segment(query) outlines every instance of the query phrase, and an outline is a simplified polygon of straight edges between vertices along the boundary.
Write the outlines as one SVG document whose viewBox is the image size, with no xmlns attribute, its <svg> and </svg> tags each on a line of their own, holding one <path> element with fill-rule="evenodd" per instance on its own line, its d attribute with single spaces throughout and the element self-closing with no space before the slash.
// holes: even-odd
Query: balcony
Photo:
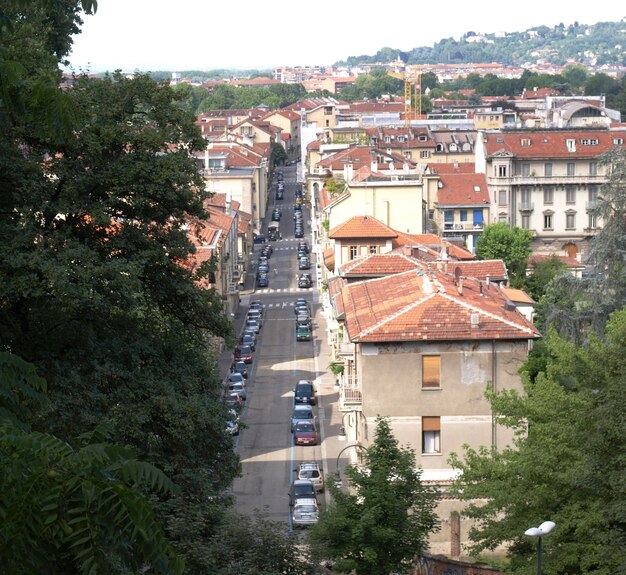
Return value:
<svg viewBox="0 0 626 575">
<path fill-rule="evenodd" d="M 348 342 L 337 342 L 337 352 L 338 356 L 343 357 L 348 357 L 352 358 L 355 354 L 355 344 Z"/>
<path fill-rule="evenodd" d="M 534 202 L 522 201 L 519 205 L 519 211 L 522 212 L 532 212 L 534 209 Z"/>
<path fill-rule="evenodd" d="M 351 374 L 347 375 L 343 374 L 340 379 L 339 399 L 340 411 L 361 410 L 362 406 L 362 394 L 355 375 Z"/>
<path fill-rule="evenodd" d="M 585 204 L 585 208 L 587 212 L 595 210 L 598 208 L 598 201 L 596 200 L 592 200 L 590 201 L 586 201 Z"/>
<path fill-rule="evenodd" d="M 518 175 L 507 178 L 503 177 L 487 176 L 487 182 L 489 186 L 554 186 L 577 185 L 587 186 L 588 185 L 601 185 L 606 181 L 606 177 L 602 175 L 567 175 L 551 176 L 529 175 Z"/>
</svg>

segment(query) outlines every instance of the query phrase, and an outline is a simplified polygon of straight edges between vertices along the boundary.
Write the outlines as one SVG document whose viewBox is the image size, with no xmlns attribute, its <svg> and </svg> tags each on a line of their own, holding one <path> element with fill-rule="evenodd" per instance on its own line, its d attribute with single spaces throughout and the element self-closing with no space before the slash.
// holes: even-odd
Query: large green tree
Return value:
<svg viewBox="0 0 626 575">
<path fill-rule="evenodd" d="M 526 378 L 524 394 L 508 391 L 489 394 L 494 412 L 500 423 L 515 431 L 514 444 L 500 451 L 487 447 L 477 450 L 466 448 L 462 456 L 452 456 L 451 464 L 462 472 L 455 486 L 456 495 L 469 503 L 463 514 L 478 521 L 470 533 L 470 551 L 476 555 L 502 544 L 509 544 L 510 568 L 511 573 L 528 573 L 536 559 L 535 542 L 523 535 L 525 530 L 546 520 L 554 521 L 557 528 L 543 541 L 545 571 L 558 574 L 609 574 L 623 572 L 626 567 L 626 516 L 623 501 L 626 454 L 626 404 L 623 400 L 625 380 L 623 359 L 626 354 L 626 308 L 613 316 L 602 339 L 592 335 L 587 346 L 571 343 L 551 331 L 547 339 L 542 367 L 532 366 L 533 380 Z"/>
<path fill-rule="evenodd" d="M 412 557 L 426 550 L 429 535 L 440 527 L 434 510 L 437 500 L 436 493 L 421 482 L 421 469 L 416 467 L 415 455 L 412 450 L 400 447 L 391 430 L 387 419 L 378 417 L 374 440 L 370 447 L 363 450 L 363 462 L 361 466 L 351 465 L 345 470 L 349 491 L 343 491 L 335 483 L 329 482 L 332 500 L 328 508 L 321 513 L 319 521 L 311 530 L 311 539 L 316 557 L 333 561 L 333 570 L 340 573 L 356 573 L 360 575 L 386 575 L 404 568 Z"/>
<path fill-rule="evenodd" d="M 477 258 L 482 260 L 491 259 L 502 259 L 505 263 L 510 276 L 511 284 L 515 287 L 522 287 L 524 279 L 526 266 L 531 252 L 532 231 L 510 226 L 505 222 L 486 225 L 477 242 L 476 251 Z"/>
</svg>

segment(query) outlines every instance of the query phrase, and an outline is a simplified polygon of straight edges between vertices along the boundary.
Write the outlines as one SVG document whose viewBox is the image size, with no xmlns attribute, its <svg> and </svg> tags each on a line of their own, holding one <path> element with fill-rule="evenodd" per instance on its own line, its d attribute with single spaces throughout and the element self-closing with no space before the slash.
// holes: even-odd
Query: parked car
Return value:
<svg viewBox="0 0 626 575">
<path fill-rule="evenodd" d="M 277 190 L 275 197 L 276 200 L 283 200 L 284 198 L 284 194 L 283 190 Z"/>
<path fill-rule="evenodd" d="M 269 280 L 267 274 L 259 274 L 257 278 L 257 287 L 260 288 L 265 288 L 269 287 Z"/>
<path fill-rule="evenodd" d="M 310 252 L 308 244 L 305 240 L 302 240 L 298 242 L 298 249 L 299 251 L 303 251 L 307 254 Z"/>
<path fill-rule="evenodd" d="M 294 305 L 294 313 L 296 316 L 305 313 L 309 315 L 310 315 L 311 312 L 309 304 L 303 301 L 299 301 L 301 302 L 296 302 Z"/>
<path fill-rule="evenodd" d="M 236 383 L 241 384 L 245 387 L 245 380 L 242 374 L 235 372 L 231 372 L 227 375 L 225 384 L 228 385 Z"/>
<path fill-rule="evenodd" d="M 265 243 L 265 235 L 263 234 L 254 234 L 253 239 L 253 243 L 256 244 L 260 244 Z"/>
<path fill-rule="evenodd" d="M 249 308 L 247 314 L 247 319 L 254 319 L 260 321 L 263 314 L 261 310 L 262 309 L 254 308 Z"/>
<path fill-rule="evenodd" d="M 239 435 L 240 430 L 239 419 L 239 415 L 235 409 L 231 409 L 229 413 L 229 417 L 226 422 L 226 433 L 232 435 Z"/>
<path fill-rule="evenodd" d="M 237 393 L 240 397 L 243 402 L 247 399 L 247 388 L 243 382 L 239 382 L 237 383 L 229 383 L 227 387 L 229 393 Z"/>
<path fill-rule="evenodd" d="M 244 330 L 242 333 L 242 338 L 244 335 L 251 336 L 254 340 L 256 345 L 257 335 L 253 330 L 248 329 L 244 329 Z"/>
<path fill-rule="evenodd" d="M 299 380 L 296 385 L 293 391 L 294 393 L 294 404 L 301 404 L 316 405 L 316 400 L 314 386 L 312 382 L 308 380 Z"/>
<path fill-rule="evenodd" d="M 304 325 L 296 325 L 296 341 L 311 341 L 312 337 L 311 327 Z"/>
<path fill-rule="evenodd" d="M 264 311 L 264 307 L 260 300 L 254 300 L 250 302 L 249 307 L 249 311 L 252 310 L 259 310 L 262 316 Z"/>
<path fill-rule="evenodd" d="M 292 413 L 291 422 L 291 431 L 293 432 L 297 423 L 299 422 L 314 421 L 315 417 L 312 406 L 305 404 L 297 404 L 299 405 L 294 405 Z"/>
<path fill-rule="evenodd" d="M 254 352 L 256 348 L 256 338 L 251 336 L 250 334 L 246 334 L 241 336 L 239 343 L 241 345 L 245 345 L 250 346 L 251 350 Z"/>
<path fill-rule="evenodd" d="M 298 261 L 298 269 L 301 270 L 307 270 L 311 267 L 309 258 L 307 257 L 300 257 Z"/>
<path fill-rule="evenodd" d="M 319 441 L 319 435 L 317 425 L 313 422 L 298 422 L 294 430 L 294 445 L 317 445 Z"/>
<path fill-rule="evenodd" d="M 230 372 L 233 373 L 239 373 L 245 378 L 249 377 L 248 376 L 248 372 L 246 364 L 242 361 L 234 361 L 231 365 Z"/>
<path fill-rule="evenodd" d="M 256 334 L 260 333 L 261 327 L 261 322 L 257 320 L 247 320 L 245 325 L 245 329 L 253 330 Z"/>
<path fill-rule="evenodd" d="M 276 209 L 273 209 L 271 217 L 272 221 L 280 221 L 282 216 L 282 214 L 280 210 Z"/>
<path fill-rule="evenodd" d="M 265 262 L 260 262 L 257 269 L 259 274 L 265 273 L 265 274 L 269 273 L 269 264 L 266 260 Z"/>
<path fill-rule="evenodd" d="M 234 356 L 235 361 L 242 361 L 247 364 L 252 363 L 253 353 L 250 346 L 244 345 L 235 347 Z"/>
<path fill-rule="evenodd" d="M 303 314 L 299 314 L 296 318 L 296 331 L 298 327 L 305 327 L 309 329 L 311 332 L 313 325 L 310 316 Z"/>
<path fill-rule="evenodd" d="M 302 480 L 308 480 L 312 482 L 317 492 L 324 492 L 324 479 L 322 470 L 318 463 L 314 462 L 301 462 L 294 471 L 297 479 Z"/>
<path fill-rule="evenodd" d="M 273 252 L 273 248 L 270 244 L 266 244 L 263 248 L 261 253 L 263 257 L 264 257 L 268 259 L 270 258 Z"/>
<path fill-rule="evenodd" d="M 233 409 L 240 409 L 243 403 L 243 402 L 239 394 L 235 392 L 231 392 L 227 391 L 224 396 L 224 400 L 227 406 L 231 407 Z"/>
<path fill-rule="evenodd" d="M 304 232 L 302 228 L 297 228 L 294 232 L 294 237 L 296 238 L 300 238 L 304 237 Z"/>
<path fill-rule="evenodd" d="M 298 287 L 301 288 L 310 288 L 312 285 L 312 278 L 310 274 L 308 273 L 304 273 L 299 276 L 298 281 Z"/>
<path fill-rule="evenodd" d="M 293 527 L 305 527 L 316 524 L 319 518 L 319 510 L 317 502 L 313 499 L 309 498 L 299 498 L 292 507 L 292 523 Z"/>
<path fill-rule="evenodd" d="M 317 494 L 313 482 L 305 479 L 295 479 L 291 485 L 288 494 L 290 506 L 294 506 L 297 501 L 301 499 L 312 499 L 317 502 Z"/>
</svg>

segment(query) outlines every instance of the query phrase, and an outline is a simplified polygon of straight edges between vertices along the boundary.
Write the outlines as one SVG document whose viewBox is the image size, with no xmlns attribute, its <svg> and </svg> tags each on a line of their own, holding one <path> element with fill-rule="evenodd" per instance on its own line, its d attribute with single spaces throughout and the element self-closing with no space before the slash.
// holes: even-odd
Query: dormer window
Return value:
<svg viewBox="0 0 626 575">
<path fill-rule="evenodd" d="M 418 139 L 420 143 L 421 142 L 426 142 L 427 140 L 427 136 L 424 134 L 420 134 Z"/>
<path fill-rule="evenodd" d="M 530 139 L 521 139 L 521 146 L 523 147 L 527 147 L 531 145 L 531 143 Z"/>
<path fill-rule="evenodd" d="M 567 139 L 566 141 L 567 151 L 570 152 L 576 152 L 576 144 L 574 139 Z"/>
<path fill-rule="evenodd" d="M 599 142 L 598 139 L 594 138 L 586 139 L 581 139 L 581 145 L 586 146 L 598 145 Z"/>
<path fill-rule="evenodd" d="M 624 139 L 622 138 L 613 138 L 613 144 L 616 145 L 623 145 L 624 143 Z"/>
<path fill-rule="evenodd" d="M 436 146 L 436 151 L 438 152 L 442 152 L 444 151 L 444 147 L 443 144 L 439 143 Z"/>
<path fill-rule="evenodd" d="M 450 152 L 456 152 L 457 150 L 457 145 L 455 143 L 451 143 L 450 142 L 449 147 Z"/>
<path fill-rule="evenodd" d="M 391 136 L 385 136 L 384 138 L 384 142 L 388 144 L 391 143 Z"/>
</svg>

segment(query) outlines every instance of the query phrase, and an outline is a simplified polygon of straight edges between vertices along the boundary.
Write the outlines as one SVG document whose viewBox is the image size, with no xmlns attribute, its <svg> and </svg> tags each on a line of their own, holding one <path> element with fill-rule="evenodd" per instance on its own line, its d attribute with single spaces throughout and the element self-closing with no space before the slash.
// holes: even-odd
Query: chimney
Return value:
<svg viewBox="0 0 626 575">
<path fill-rule="evenodd" d="M 479 328 L 480 324 L 479 318 L 479 314 L 473 313 L 470 317 L 471 328 L 475 329 Z"/>
<path fill-rule="evenodd" d="M 490 288 L 490 274 L 487 274 L 486 277 L 486 285 L 489 290 Z"/>
<path fill-rule="evenodd" d="M 378 166 L 377 162 L 371 162 L 370 168 L 373 173 L 378 171 Z"/>
<path fill-rule="evenodd" d="M 482 298 L 483 295 L 483 286 L 482 282 L 479 282 L 479 293 Z"/>
<path fill-rule="evenodd" d="M 458 291 L 459 295 L 463 295 L 463 278 L 461 277 L 459 277 L 458 282 Z"/>
</svg>

